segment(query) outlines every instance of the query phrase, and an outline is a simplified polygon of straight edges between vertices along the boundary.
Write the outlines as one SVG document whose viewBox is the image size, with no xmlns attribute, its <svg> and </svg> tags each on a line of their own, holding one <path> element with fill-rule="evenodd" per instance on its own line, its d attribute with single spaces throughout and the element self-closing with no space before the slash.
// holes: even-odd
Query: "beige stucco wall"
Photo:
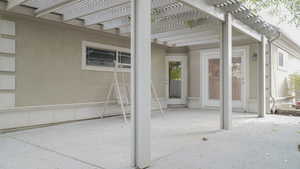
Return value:
<svg viewBox="0 0 300 169">
<path fill-rule="evenodd" d="M 166 65 L 165 61 L 166 61 L 165 57 L 167 54 L 166 49 L 162 48 L 158 48 L 153 45 L 152 46 L 152 80 L 155 87 L 157 91 L 160 98 L 165 98 L 166 96 Z"/>
<path fill-rule="evenodd" d="M 17 36 L 16 45 L 16 106 L 25 106 L 44 105 L 63 104 L 93 102 L 103 101 L 112 80 L 112 72 L 105 72 L 81 70 L 81 62 L 82 54 L 81 41 L 88 41 L 128 48 L 130 44 L 128 38 L 121 38 L 116 36 L 85 29 L 81 29 L 63 24 L 34 20 L 23 17 L 9 16 L 3 16 L 8 20 L 16 22 L 16 32 Z M 165 86 L 162 85 L 165 79 L 165 61 L 166 49 L 160 46 L 153 45 L 152 50 L 152 73 L 153 81 L 158 91 L 160 97 L 165 97 Z"/>
<path fill-rule="evenodd" d="M 200 97 L 200 91 L 201 87 L 202 87 L 200 82 L 201 74 L 201 63 L 200 54 L 200 50 L 191 50 L 189 54 L 189 87 L 188 94 L 189 92 L 189 97 Z"/>
</svg>

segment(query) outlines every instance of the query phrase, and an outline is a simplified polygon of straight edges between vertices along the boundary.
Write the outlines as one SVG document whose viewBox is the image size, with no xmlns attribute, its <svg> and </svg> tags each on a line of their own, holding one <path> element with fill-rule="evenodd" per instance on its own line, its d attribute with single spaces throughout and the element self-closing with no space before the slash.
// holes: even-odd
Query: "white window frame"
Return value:
<svg viewBox="0 0 300 169">
<path fill-rule="evenodd" d="M 126 48 L 119 47 L 111 45 L 106 45 L 94 42 L 84 41 L 82 41 L 82 54 L 81 69 L 83 70 L 100 71 L 114 71 L 115 67 L 96 66 L 88 65 L 86 63 L 86 53 L 87 47 L 93 48 L 97 49 L 108 50 L 116 51 L 116 60 L 118 63 L 118 52 L 123 52 L 130 53 L 130 49 Z M 128 72 L 131 70 L 128 68 L 118 68 L 118 71 L 121 72 Z"/>
<path fill-rule="evenodd" d="M 286 60 L 288 57 L 288 53 L 285 51 L 279 48 L 278 47 L 278 52 L 277 59 L 278 65 L 277 63 L 278 67 L 278 70 L 285 71 L 286 71 L 286 62 L 287 64 Z M 279 57 L 281 53 L 283 57 L 283 65 L 282 67 L 279 63 L 279 59 L 281 59 Z"/>
</svg>

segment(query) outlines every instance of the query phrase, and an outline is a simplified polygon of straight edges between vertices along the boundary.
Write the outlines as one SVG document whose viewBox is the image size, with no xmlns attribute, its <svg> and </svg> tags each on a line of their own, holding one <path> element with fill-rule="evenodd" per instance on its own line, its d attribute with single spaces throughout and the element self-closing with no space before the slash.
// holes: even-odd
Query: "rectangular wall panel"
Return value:
<svg viewBox="0 0 300 169">
<path fill-rule="evenodd" d="M 0 90 L 14 90 L 15 88 L 15 76 L 13 75 L 0 75 Z"/>
<path fill-rule="evenodd" d="M 0 34 L 15 36 L 15 23 L 11 21 L 4 20 L 0 20 Z"/>
<path fill-rule="evenodd" d="M 15 105 L 15 94 L 13 93 L 0 93 L 0 108 L 14 107 Z"/>
<path fill-rule="evenodd" d="M 0 55 L 0 71 L 2 71 L 15 72 L 15 57 L 11 57 L 3 56 Z"/>
<path fill-rule="evenodd" d="M 4 53 L 15 54 L 15 40 L 11 39 L 4 38 L 0 38 L 0 53 Z"/>
</svg>

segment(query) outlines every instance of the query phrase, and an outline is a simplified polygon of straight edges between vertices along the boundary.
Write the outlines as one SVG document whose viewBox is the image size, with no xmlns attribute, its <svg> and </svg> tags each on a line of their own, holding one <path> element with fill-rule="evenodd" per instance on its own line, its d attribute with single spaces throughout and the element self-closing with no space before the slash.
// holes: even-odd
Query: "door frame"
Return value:
<svg viewBox="0 0 300 169">
<path fill-rule="evenodd" d="M 187 56 L 185 55 L 169 55 L 165 57 L 166 61 L 165 67 L 166 69 L 166 76 L 165 74 L 166 80 L 166 92 L 167 104 L 187 104 L 188 85 L 188 77 L 187 60 Z M 181 76 L 182 76 L 181 94 L 181 98 L 179 99 L 170 99 L 169 96 L 169 62 L 171 61 L 178 61 L 182 63 L 182 72 Z"/>
<path fill-rule="evenodd" d="M 220 105 L 220 101 L 218 100 L 209 100 L 208 97 L 208 82 L 209 84 L 208 77 L 208 65 L 207 63 L 209 58 L 220 58 L 220 49 L 214 48 L 216 49 L 209 49 L 201 50 L 200 52 L 201 62 L 200 64 L 202 68 L 201 67 L 202 74 L 201 72 L 200 84 L 202 84 L 202 90 L 200 94 L 202 102 L 203 107 L 219 107 Z M 242 46 L 240 47 L 233 47 L 233 57 L 238 55 L 242 57 L 241 62 L 242 60 L 242 72 L 243 76 L 241 84 L 242 84 L 241 89 L 241 101 L 232 101 L 232 105 L 234 109 L 235 108 L 246 110 L 247 108 L 246 104 L 248 93 L 248 70 L 249 46 Z M 222 72 L 220 72 L 221 76 Z M 220 70 L 222 70 L 221 67 Z"/>
</svg>

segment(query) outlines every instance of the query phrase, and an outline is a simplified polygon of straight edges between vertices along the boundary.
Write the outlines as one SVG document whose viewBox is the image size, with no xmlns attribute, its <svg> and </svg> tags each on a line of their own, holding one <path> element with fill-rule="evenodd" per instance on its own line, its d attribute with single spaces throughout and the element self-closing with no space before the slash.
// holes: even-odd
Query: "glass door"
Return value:
<svg viewBox="0 0 300 169">
<path fill-rule="evenodd" d="M 179 61 L 170 61 L 169 64 L 169 98 L 172 99 L 181 99 L 182 95 L 182 63 Z"/>
<path fill-rule="evenodd" d="M 168 100 L 167 103 L 170 104 L 186 104 L 187 87 L 186 66 L 186 57 L 182 56 L 167 56 L 166 62 L 167 78 L 167 89 L 166 87 Z"/>
<path fill-rule="evenodd" d="M 220 91 L 221 79 L 220 62 L 220 58 L 218 54 L 219 53 L 211 53 L 205 56 L 205 62 L 204 68 L 205 66 L 204 75 L 204 82 L 205 84 L 203 90 L 205 96 L 204 101 L 205 99 L 204 104 L 207 106 L 219 106 L 220 104 Z M 239 108 L 243 108 L 243 98 L 245 91 L 243 80 L 245 75 L 244 72 L 244 59 L 243 55 L 235 54 L 232 59 L 232 93 L 233 107 Z"/>
</svg>

